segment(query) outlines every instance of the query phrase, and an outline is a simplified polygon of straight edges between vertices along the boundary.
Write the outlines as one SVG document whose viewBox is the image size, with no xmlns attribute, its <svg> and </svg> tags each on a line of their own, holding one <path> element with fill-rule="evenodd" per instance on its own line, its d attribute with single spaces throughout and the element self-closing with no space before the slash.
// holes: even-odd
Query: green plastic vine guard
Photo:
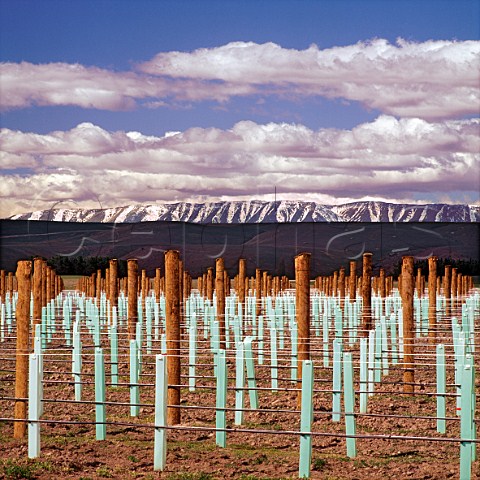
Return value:
<svg viewBox="0 0 480 480">
<path fill-rule="evenodd" d="M 105 440 L 106 436 L 106 419 L 105 396 L 105 374 L 104 357 L 102 348 L 96 346 L 95 351 L 95 407 L 96 429 L 96 440 Z"/>
<path fill-rule="evenodd" d="M 300 427 L 300 447 L 299 470 L 299 478 L 310 478 L 310 470 L 312 454 L 312 442 L 311 427 L 313 419 L 313 393 L 314 373 L 313 362 L 309 360 L 303 360 L 302 365 L 301 416 Z"/>
<path fill-rule="evenodd" d="M 167 426 L 167 394 L 168 386 L 166 360 L 166 355 L 157 354 L 156 359 L 155 388 L 155 410 L 154 451 L 154 470 L 164 470 L 166 465 L 167 443 L 167 431 L 165 427 Z"/>
</svg>

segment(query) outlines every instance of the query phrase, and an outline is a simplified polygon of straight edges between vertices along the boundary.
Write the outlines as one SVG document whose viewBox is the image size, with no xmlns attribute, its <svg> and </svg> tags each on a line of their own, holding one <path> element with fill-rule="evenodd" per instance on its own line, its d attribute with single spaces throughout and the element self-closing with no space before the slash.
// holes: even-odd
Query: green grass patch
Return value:
<svg viewBox="0 0 480 480">
<path fill-rule="evenodd" d="M 257 480 L 260 478 L 255 475 L 251 474 L 243 474 L 240 478 L 239 476 L 239 480 Z M 290 480 L 290 477 L 262 477 L 262 480 Z"/>
<path fill-rule="evenodd" d="M 211 480 L 213 479 L 212 475 L 207 473 L 202 472 L 194 473 L 184 472 L 180 472 L 178 473 L 174 473 L 167 476 L 167 480 Z"/>
<path fill-rule="evenodd" d="M 107 467 L 106 466 L 102 466 L 97 468 L 96 473 L 99 477 L 106 478 L 113 478 L 113 474 L 111 470 Z"/>
<path fill-rule="evenodd" d="M 273 424 L 273 428 L 271 423 L 264 423 L 250 422 L 246 421 L 243 426 L 246 428 L 251 429 L 252 429 L 273 430 L 278 431 L 283 429 L 282 425 L 277 423 Z"/>
<path fill-rule="evenodd" d="M 322 471 L 326 464 L 327 463 L 325 459 L 321 458 L 315 458 L 317 459 L 313 459 L 312 466 L 312 470 L 317 471 Z"/>
<path fill-rule="evenodd" d="M 1 466 L 0 473 L 4 473 L 2 477 L 8 480 L 29 480 L 37 478 L 40 471 L 49 472 L 53 471 L 53 465 L 48 461 L 39 461 L 31 460 L 16 462 L 10 459 L 1 462 Z"/>
<path fill-rule="evenodd" d="M 200 452 L 215 451 L 218 447 L 212 442 L 206 443 L 202 441 L 192 440 L 194 441 L 172 441 L 168 443 L 168 449 L 174 451 L 182 448 L 188 450 L 195 452 Z"/>
<path fill-rule="evenodd" d="M 261 458 L 265 457 L 270 458 L 288 458 L 299 454 L 297 452 L 291 449 L 280 449 L 276 447 L 246 444 L 242 443 L 243 444 L 231 444 L 227 445 L 227 450 L 229 450 L 238 457 L 244 456 L 250 458 L 255 456 L 255 462 L 257 462 L 257 458 Z"/>
<path fill-rule="evenodd" d="M 29 480 L 36 478 L 36 469 L 34 465 L 30 464 L 23 465 L 16 463 L 11 460 L 7 460 L 3 466 L 3 473 L 6 479 L 11 480 L 18 480 L 22 479 Z"/>
</svg>

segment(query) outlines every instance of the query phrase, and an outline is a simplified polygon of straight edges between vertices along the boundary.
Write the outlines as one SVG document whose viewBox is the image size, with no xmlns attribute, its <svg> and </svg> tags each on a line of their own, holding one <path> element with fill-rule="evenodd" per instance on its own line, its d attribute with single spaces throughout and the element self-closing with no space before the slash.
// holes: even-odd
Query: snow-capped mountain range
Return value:
<svg viewBox="0 0 480 480">
<path fill-rule="evenodd" d="M 362 201 L 338 205 L 324 205 L 313 202 L 291 201 L 284 200 L 273 202 L 252 200 L 242 201 L 199 203 L 177 203 L 146 205 L 135 205 L 102 209 L 55 209 L 38 211 L 11 216 L 10 220 L 27 220 L 73 222 L 130 223 L 150 221 L 173 221 L 203 224 L 213 223 L 220 224 L 262 223 L 316 222 L 480 222 L 480 206 L 459 204 L 454 205 L 446 204 L 397 204 L 374 201 Z"/>
</svg>

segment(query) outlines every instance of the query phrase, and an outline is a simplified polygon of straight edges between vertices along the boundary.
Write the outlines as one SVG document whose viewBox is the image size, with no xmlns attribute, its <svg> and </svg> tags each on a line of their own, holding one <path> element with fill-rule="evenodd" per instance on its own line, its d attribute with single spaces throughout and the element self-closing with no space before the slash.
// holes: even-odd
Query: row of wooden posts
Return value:
<svg viewBox="0 0 480 480">
<path fill-rule="evenodd" d="M 145 269 L 139 273 L 137 259 L 128 260 L 128 276 L 120 279 L 117 274 L 117 260 L 113 258 L 104 273 L 100 270 L 87 277 L 83 277 L 79 280 L 77 288 L 89 297 L 99 296 L 104 291 L 112 306 L 117 304 L 118 292 L 123 291 L 126 296 L 129 291 L 137 291 L 144 299 L 153 288 L 157 299 L 165 289 L 165 280 L 160 268 L 155 268 L 155 277 L 149 278 Z M 383 298 L 391 294 L 394 284 L 394 276 L 386 276 L 384 268 L 380 268 L 379 276 L 372 276 L 371 254 L 365 253 L 363 259 L 363 270 L 361 276 L 357 276 L 357 261 L 350 261 L 350 272 L 347 278 L 344 266 L 330 276 L 319 276 L 314 279 L 314 288 L 329 296 L 338 296 L 342 299 L 348 297 L 351 301 L 355 300 L 357 292 L 371 289 L 375 294 Z M 415 287 L 418 296 L 424 295 L 427 285 L 432 292 L 431 285 L 435 284 L 437 296 L 443 291 L 446 298 L 461 298 L 473 287 L 473 278 L 463 274 L 446 264 L 444 277 L 437 276 L 436 258 L 432 256 L 429 260 L 429 275 L 427 280 L 419 267 L 417 270 L 415 280 Z M 275 296 L 280 292 L 291 288 L 291 281 L 285 276 L 273 276 L 257 268 L 253 277 L 246 276 L 246 259 L 239 259 L 238 273 L 233 280 L 233 288 L 237 293 L 240 302 L 244 304 L 246 292 L 255 291 L 259 298 L 262 294 Z M 219 266 L 218 261 L 215 270 L 212 266 L 201 276 L 197 277 L 197 289 L 202 296 L 212 301 L 218 277 L 214 272 Z M 180 290 L 184 299 L 190 295 L 192 288 L 192 277 L 183 268 L 183 262 L 179 259 L 179 270 Z M 223 267 L 225 296 L 230 293 L 231 279 Z M 401 290 L 401 276 L 398 276 L 399 290 Z M 435 282 L 431 277 L 433 273 Z"/>
<path fill-rule="evenodd" d="M 13 275 L 2 272 L 1 293 L 3 301 L 7 292 L 13 292 L 16 283 L 18 298 L 16 311 L 17 343 L 15 397 L 15 419 L 27 419 L 28 355 L 32 351 L 33 339 L 30 335 L 30 304 L 33 291 L 33 325 L 41 323 L 42 307 L 64 289 L 62 279 L 40 258 L 34 258 L 32 275 L 32 261 L 19 261 L 14 282 Z M 473 277 L 463 276 L 449 266 L 445 267 L 443 282 L 437 275 L 437 257 L 430 257 L 427 282 L 419 270 L 415 277 L 413 256 L 403 257 L 401 274 L 398 279 L 398 286 L 402 298 L 404 346 L 404 392 L 414 392 L 414 292 L 416 287 L 419 296 L 423 294 L 427 283 L 429 299 L 429 338 L 432 343 L 436 342 L 437 322 L 436 299 L 441 287 L 447 300 L 446 316 L 450 315 L 450 298 L 466 294 L 473 286 Z M 189 296 L 192 288 L 192 277 L 184 270 L 179 251 L 171 250 L 165 253 L 165 271 L 163 277 L 158 267 L 153 282 L 153 288 L 158 299 L 163 292 L 166 304 L 166 335 L 168 383 L 168 423 L 172 425 L 180 423 L 180 379 L 181 357 L 180 347 L 183 300 Z M 380 269 L 379 277 L 372 277 L 372 254 L 366 252 L 363 256 L 362 277 L 356 277 L 356 261 L 350 261 L 350 276 L 346 279 L 344 267 L 327 277 L 314 278 L 314 287 L 328 295 L 340 296 L 342 306 L 347 299 L 354 302 L 360 290 L 363 305 L 361 335 L 366 336 L 373 327 L 371 311 L 372 289 L 383 298 L 393 291 L 393 278 Z M 138 315 L 137 294 L 142 293 L 143 300 L 152 288 L 152 281 L 143 269 L 138 275 L 138 263 L 136 259 L 129 259 L 127 277 L 118 279 L 118 262 L 113 258 L 103 278 L 101 270 L 79 280 L 78 288 L 89 296 L 99 296 L 104 290 L 112 308 L 117 305 L 119 292 L 123 291 L 129 297 L 127 319 L 129 339 L 135 338 Z M 298 327 L 298 378 L 301 383 L 302 376 L 302 360 L 310 360 L 310 298 L 311 286 L 309 253 L 301 253 L 295 257 L 296 318 Z M 219 348 L 226 349 L 225 297 L 230 293 L 230 279 L 225 268 L 223 258 L 217 258 L 213 267 L 197 279 L 197 288 L 201 295 L 213 301 L 215 293 L 219 331 Z M 257 268 L 254 277 L 246 277 L 246 259 L 240 259 L 234 285 L 240 303 L 244 304 L 248 291 L 255 291 L 257 314 L 261 314 L 261 296 L 275 295 L 291 286 L 291 281 L 285 277 L 273 277 Z M 23 438 L 26 432 L 26 421 L 17 421 L 14 425 L 14 437 Z"/>
<path fill-rule="evenodd" d="M 32 275 L 32 261 L 19 261 L 15 277 L 11 272 L 7 274 L 4 270 L 0 270 L 0 292 L 1 302 L 5 301 L 7 292 L 11 297 L 14 290 L 18 290 L 18 300 L 16 306 L 16 327 L 17 331 L 16 342 L 16 371 L 15 396 L 17 400 L 14 407 L 14 418 L 19 419 L 26 419 L 27 408 L 28 378 L 28 355 L 33 349 L 33 335 L 30 339 L 30 312 L 31 296 L 33 291 L 33 333 L 36 324 L 40 324 L 42 320 L 42 307 L 44 307 L 64 289 L 63 279 L 41 258 L 34 258 Z M 26 422 L 14 422 L 14 438 L 24 438 L 26 431 Z"/>
<path fill-rule="evenodd" d="M 47 264 L 46 261 L 41 258 L 36 258 L 34 261 L 37 281 L 41 282 L 41 286 L 38 287 L 38 291 L 41 299 L 39 304 L 37 301 L 38 306 L 45 306 L 47 302 L 59 294 L 63 289 L 63 281 L 61 276 L 56 275 L 54 269 Z M 13 292 L 17 290 L 17 276 L 12 272 L 6 272 L 3 268 L 0 272 L 0 301 L 4 303 L 7 294 L 12 298 Z"/>
</svg>

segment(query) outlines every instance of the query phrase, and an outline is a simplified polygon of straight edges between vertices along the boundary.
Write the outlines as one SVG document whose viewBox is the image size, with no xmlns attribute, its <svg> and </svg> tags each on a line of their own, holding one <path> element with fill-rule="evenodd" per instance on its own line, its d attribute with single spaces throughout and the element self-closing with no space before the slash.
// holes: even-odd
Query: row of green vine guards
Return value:
<svg viewBox="0 0 480 480">
<path fill-rule="evenodd" d="M 401 363 L 404 347 L 401 300 L 397 292 L 383 300 L 377 296 L 372 296 L 372 313 L 374 327 L 366 338 L 359 335 L 362 306 L 361 298 L 351 302 L 312 291 L 311 302 L 311 335 L 321 339 L 323 367 L 332 367 L 332 393 L 331 420 L 338 423 L 344 416 L 347 454 L 351 458 L 357 454 L 355 409 L 366 414 L 369 399 L 375 392 L 375 386 L 389 371 L 389 366 Z M 125 327 L 129 300 L 121 293 L 118 299 L 118 307 L 111 309 L 104 293 L 97 301 L 77 292 L 64 292 L 42 309 L 41 323 L 35 326 L 34 352 L 30 357 L 28 431 L 28 455 L 32 458 L 40 456 L 40 430 L 42 411 L 43 355 L 58 330 L 62 331 L 66 345 L 71 347 L 75 401 L 82 400 L 82 346 L 81 333 L 89 332 L 94 346 L 95 382 L 95 416 L 97 440 L 105 440 L 107 433 L 106 387 L 118 386 L 118 331 Z M 235 353 L 235 425 L 243 425 L 244 397 L 248 391 L 251 409 L 258 409 L 260 404 L 256 382 L 256 367 L 269 363 L 272 390 L 278 389 L 278 352 L 284 350 L 287 337 L 290 345 L 290 377 L 292 382 L 297 381 L 297 330 L 294 292 L 287 292 L 275 298 L 262 297 L 263 315 L 256 316 L 256 297 L 246 297 L 245 311 L 234 294 L 226 298 L 225 318 L 226 326 L 225 349 Z M 156 356 L 154 459 L 154 469 L 164 470 L 166 462 L 167 434 L 166 413 L 167 383 L 166 376 L 165 297 L 156 298 L 153 293 L 144 299 L 138 298 L 139 317 L 136 326 L 136 338 L 130 341 L 129 367 L 130 415 L 135 418 L 140 412 L 140 378 L 143 352 L 152 354 L 154 342 L 160 342 L 162 352 Z M 460 479 L 470 479 L 471 462 L 476 459 L 474 336 L 474 317 L 480 306 L 480 294 L 476 292 L 462 300 L 461 317 L 453 317 L 451 323 L 454 351 L 455 383 L 457 387 L 457 413 L 461 416 Z M 196 378 L 197 342 L 201 339 L 208 342 L 214 358 L 214 373 L 216 380 L 216 443 L 225 448 L 228 431 L 226 424 L 227 376 L 226 352 L 220 346 L 215 297 L 212 302 L 194 292 L 184 303 L 185 330 L 188 334 L 188 388 L 195 392 Z M 312 438 L 314 363 L 306 360 L 303 365 L 302 394 L 300 425 L 299 477 L 309 477 L 312 451 Z M 446 434 L 446 366 L 445 346 L 439 343 L 436 347 L 436 376 L 437 432 Z M 1 307 L 0 342 L 13 332 L 16 295 L 8 295 Z M 428 298 L 414 298 L 417 337 L 428 336 Z M 359 343 L 359 391 L 354 392 L 354 373 L 352 353 L 342 351 Z M 108 386 L 106 382 L 104 355 L 105 343 L 101 338 L 107 338 L 111 368 Z M 443 296 L 437 296 L 437 311 L 442 312 L 446 301 Z M 60 312 L 61 324 L 56 323 L 56 312 Z M 269 348 L 267 352 L 263 346 L 268 336 Z"/>
</svg>

